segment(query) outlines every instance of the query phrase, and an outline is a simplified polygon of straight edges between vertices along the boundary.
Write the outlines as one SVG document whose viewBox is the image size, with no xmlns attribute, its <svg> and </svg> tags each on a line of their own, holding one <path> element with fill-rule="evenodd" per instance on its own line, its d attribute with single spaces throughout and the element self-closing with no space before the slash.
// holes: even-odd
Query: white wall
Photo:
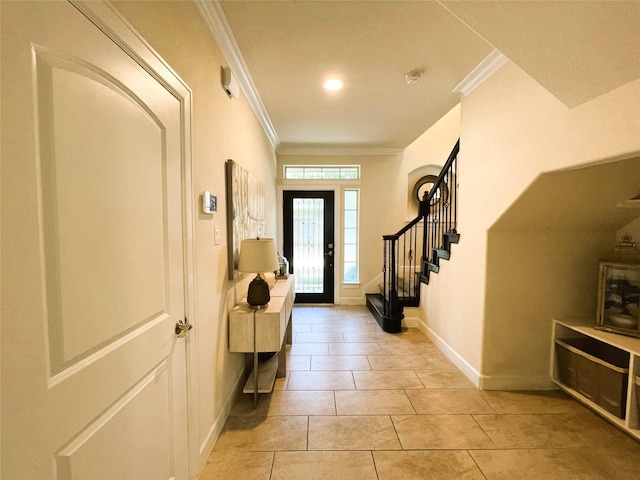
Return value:
<svg viewBox="0 0 640 480">
<path fill-rule="evenodd" d="M 551 270 L 533 268 L 534 276 L 492 268 L 496 257 L 521 259 L 522 255 L 546 252 L 558 261 L 568 249 L 566 234 L 542 236 L 487 232 L 500 216 L 541 172 L 632 156 L 640 151 L 640 80 L 569 110 L 515 65 L 508 62 L 487 81 L 462 100 L 459 215 L 460 244 L 453 247 L 452 259 L 427 287 L 422 308 L 430 333 L 441 342 L 475 382 L 486 388 L 543 388 L 548 386 L 548 359 L 544 352 L 551 310 L 534 306 L 547 306 L 549 288 L 539 288 L 551 282 L 593 282 L 587 269 L 579 268 L 552 280 L 562 270 L 557 264 L 547 265 Z M 593 258 L 606 241 L 600 237 L 584 242 L 574 241 L 574 246 L 580 253 L 568 262 L 577 266 L 578 258 Z M 517 308 L 496 307 L 500 301 L 527 287 L 527 319 L 524 323 Z M 568 295 L 553 301 L 553 312 L 565 313 L 577 305 L 576 295 Z M 610 246 L 615 232 L 603 232 Z M 534 316 L 536 328 L 527 328 Z M 499 265 L 508 266 L 509 262 L 503 260 Z M 498 275 L 506 275 L 501 282 Z"/>
<path fill-rule="evenodd" d="M 197 430 L 193 436 L 198 444 L 200 467 L 204 463 L 223 424 L 234 399 L 235 390 L 244 371 L 244 354 L 229 353 L 228 346 L 227 318 L 229 309 L 244 295 L 251 275 L 242 275 L 234 281 L 227 280 L 226 204 L 225 199 L 225 161 L 231 158 L 264 183 L 266 192 L 266 207 L 267 235 L 277 237 L 275 205 L 275 155 L 270 144 L 245 97 L 230 100 L 220 86 L 220 67 L 227 64 L 193 2 L 122 2 L 114 3 L 128 20 L 189 86 L 193 93 L 192 153 L 195 205 L 200 206 L 202 191 L 207 190 L 218 196 L 218 211 L 213 216 L 198 214 L 195 226 L 196 302 L 196 318 L 190 320 L 195 326 L 196 342 L 189 345 L 196 350 L 194 357 L 196 361 L 190 372 L 193 387 L 190 405 Z M 214 227 L 220 228 L 221 244 L 214 245 Z"/>
</svg>

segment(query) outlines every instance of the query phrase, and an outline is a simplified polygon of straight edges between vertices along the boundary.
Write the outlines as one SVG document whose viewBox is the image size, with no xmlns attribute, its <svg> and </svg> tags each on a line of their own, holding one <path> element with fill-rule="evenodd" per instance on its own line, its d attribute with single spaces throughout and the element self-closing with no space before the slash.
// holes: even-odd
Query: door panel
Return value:
<svg viewBox="0 0 640 480">
<path fill-rule="evenodd" d="M 71 359 L 80 360 L 102 346 L 108 345 L 131 330 L 166 313 L 166 294 L 170 284 L 165 267 L 166 235 L 163 216 L 165 202 L 163 173 L 167 167 L 163 143 L 163 125 L 144 110 L 140 99 L 132 99 L 124 92 L 124 86 L 111 81 L 106 72 L 90 71 L 76 59 L 65 59 L 37 51 L 38 93 L 37 101 L 40 123 L 41 182 L 43 194 L 43 219 L 50 350 L 53 372 L 58 373 Z"/>
<path fill-rule="evenodd" d="M 284 235 L 284 253 L 290 262 L 290 267 L 296 276 L 296 303 L 334 303 L 334 191 L 284 191 L 284 213 L 283 217 Z"/>
<path fill-rule="evenodd" d="M 176 338 L 175 323 L 185 317 L 183 224 L 182 205 L 182 113 L 180 101 L 72 5 L 66 2 L 2 2 L 2 236 L 2 477 L 13 478 L 104 479 L 187 478 L 186 389 L 185 340 Z"/>
<path fill-rule="evenodd" d="M 74 438 L 68 445 L 55 454 L 59 478 L 105 479 L 136 478 L 167 478 L 167 472 L 171 471 L 170 458 L 171 438 L 165 434 L 172 428 L 169 424 L 171 401 L 167 394 L 170 389 L 169 373 L 164 364 L 135 386 Z M 153 438 L 154 442 L 144 441 L 135 432 L 142 432 L 148 438 Z M 104 462 L 105 451 L 118 461 Z M 122 435 L 122 432 L 134 432 L 133 434 Z"/>
</svg>

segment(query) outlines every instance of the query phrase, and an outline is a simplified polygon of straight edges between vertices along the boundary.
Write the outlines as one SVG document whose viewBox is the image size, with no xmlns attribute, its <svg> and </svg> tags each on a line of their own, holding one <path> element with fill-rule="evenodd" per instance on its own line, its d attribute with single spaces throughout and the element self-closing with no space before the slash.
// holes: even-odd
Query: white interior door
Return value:
<svg viewBox="0 0 640 480">
<path fill-rule="evenodd" d="M 139 479 L 187 478 L 185 339 L 175 335 L 175 323 L 185 318 L 183 214 L 182 135 L 181 102 L 73 5 L 66 1 L 1 2 L 2 51 L 2 479 Z"/>
</svg>

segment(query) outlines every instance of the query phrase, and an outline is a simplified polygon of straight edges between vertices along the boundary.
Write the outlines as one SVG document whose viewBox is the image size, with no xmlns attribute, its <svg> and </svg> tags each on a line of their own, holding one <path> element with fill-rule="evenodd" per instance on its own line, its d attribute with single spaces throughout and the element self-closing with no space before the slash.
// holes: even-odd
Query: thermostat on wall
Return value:
<svg viewBox="0 0 640 480">
<path fill-rule="evenodd" d="M 208 191 L 204 191 L 202 196 L 203 204 L 203 213 L 208 214 L 212 214 L 217 211 L 217 197 L 213 195 Z"/>
</svg>

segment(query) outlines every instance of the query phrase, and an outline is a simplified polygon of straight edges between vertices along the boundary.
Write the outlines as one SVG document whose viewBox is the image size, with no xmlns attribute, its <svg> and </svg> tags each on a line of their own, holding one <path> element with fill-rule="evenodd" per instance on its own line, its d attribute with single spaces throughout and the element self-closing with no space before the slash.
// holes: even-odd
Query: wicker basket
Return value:
<svg viewBox="0 0 640 480">
<path fill-rule="evenodd" d="M 629 366 L 629 353 L 589 337 L 582 338 L 556 339 L 558 369 L 560 382 L 568 387 L 577 391 L 584 396 L 607 411 L 619 418 L 624 418 L 625 414 Z"/>
</svg>

